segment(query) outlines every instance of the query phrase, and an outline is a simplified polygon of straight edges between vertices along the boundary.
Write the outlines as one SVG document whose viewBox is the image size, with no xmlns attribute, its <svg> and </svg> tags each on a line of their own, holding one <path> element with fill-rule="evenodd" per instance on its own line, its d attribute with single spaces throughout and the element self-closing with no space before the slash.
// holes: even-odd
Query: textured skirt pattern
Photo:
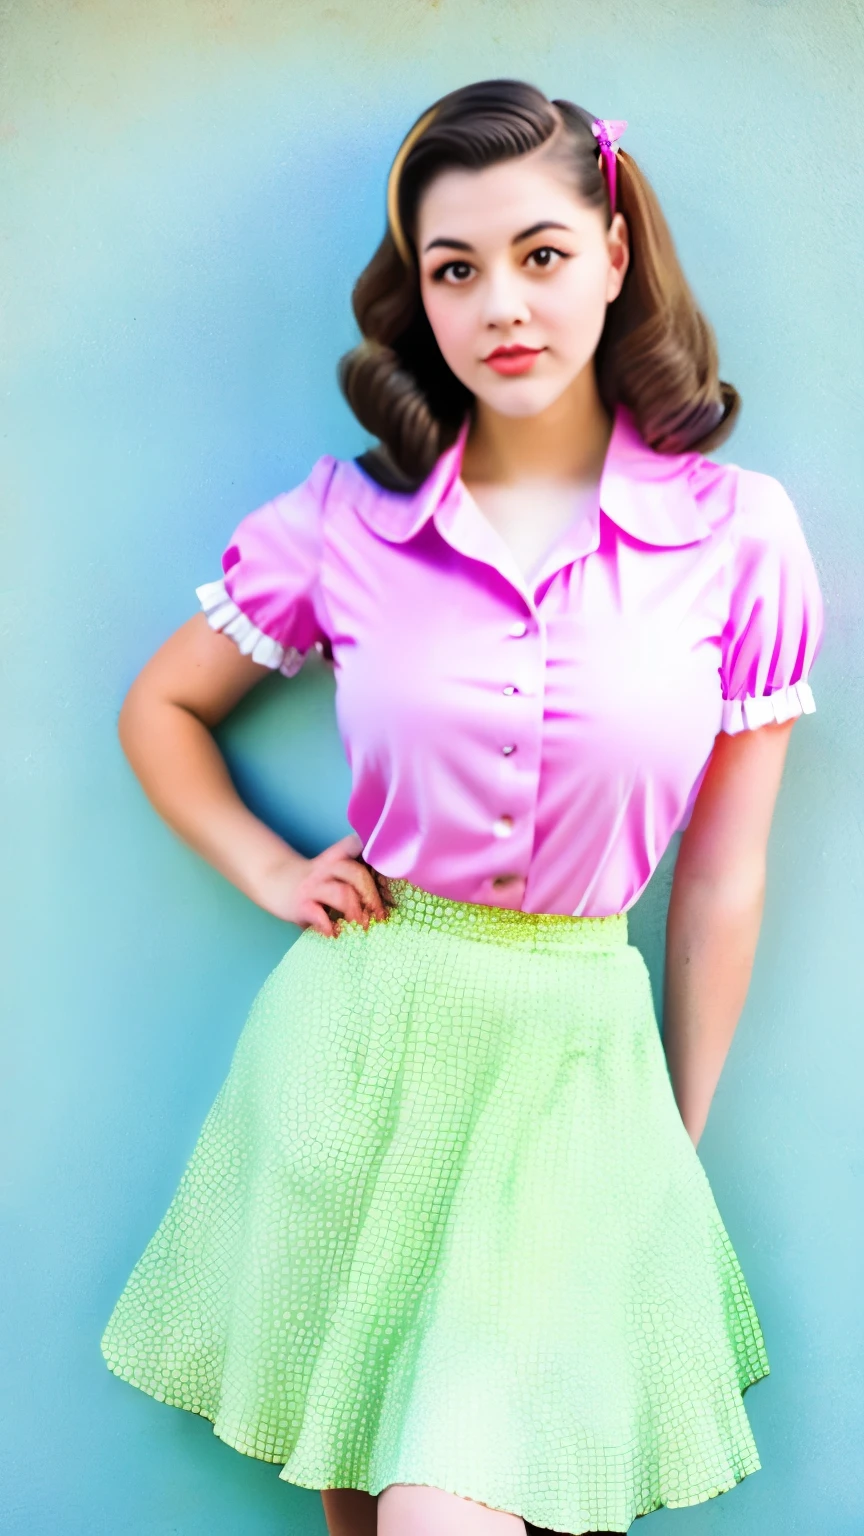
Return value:
<svg viewBox="0 0 864 1536">
<path fill-rule="evenodd" d="M 209 1418 L 218 1437 L 246 1455 L 284 1464 L 280 1477 L 310 1488 L 352 1487 L 376 1493 L 391 1482 L 432 1484 L 558 1532 L 621 1531 L 653 1508 L 696 1504 L 722 1493 L 760 1466 L 742 1394 L 769 1370 L 760 1324 L 701 1162 L 676 1108 L 643 957 L 627 940 L 627 917 L 577 918 L 456 902 L 382 876 L 394 906 L 368 929 L 343 920 L 335 939 L 305 928 L 260 990 L 174 1198 L 123 1290 L 101 1340 L 111 1371 L 158 1399 Z"/>
</svg>

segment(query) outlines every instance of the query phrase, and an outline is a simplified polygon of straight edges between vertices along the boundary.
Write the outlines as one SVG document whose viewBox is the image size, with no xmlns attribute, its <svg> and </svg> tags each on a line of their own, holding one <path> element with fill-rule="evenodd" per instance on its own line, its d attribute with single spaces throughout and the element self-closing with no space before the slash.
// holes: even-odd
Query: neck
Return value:
<svg viewBox="0 0 864 1536">
<path fill-rule="evenodd" d="M 529 417 L 516 417 L 500 414 L 481 400 L 476 400 L 475 419 L 465 446 L 461 478 L 478 482 L 512 484 L 527 478 L 558 479 L 579 482 L 595 481 L 601 474 L 613 424 L 599 397 L 593 365 L 589 363 L 552 405 Z"/>
</svg>

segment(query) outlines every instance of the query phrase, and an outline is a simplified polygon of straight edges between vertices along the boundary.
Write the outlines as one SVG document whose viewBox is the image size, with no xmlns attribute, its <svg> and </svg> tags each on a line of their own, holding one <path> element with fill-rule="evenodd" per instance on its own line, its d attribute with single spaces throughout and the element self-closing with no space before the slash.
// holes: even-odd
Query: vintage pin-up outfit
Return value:
<svg viewBox="0 0 864 1536">
<path fill-rule="evenodd" d="M 120 1296 L 101 1343 L 112 1371 L 159 1399 L 206 1416 L 231 1447 L 283 1465 L 282 1478 L 312 1488 L 432 1484 L 558 1531 L 621 1530 L 655 1507 L 693 1505 L 731 1488 L 760 1464 L 741 1394 L 770 1368 L 747 1285 L 672 1092 L 644 961 L 627 939 L 627 914 L 692 805 L 718 731 L 736 732 L 813 710 L 807 675 L 821 638 L 818 580 L 793 505 L 777 480 L 690 453 L 663 456 L 644 446 L 626 409 L 618 409 L 594 512 L 560 536 L 536 576 L 527 580 L 459 477 L 469 420 L 415 495 L 382 489 L 356 462 L 321 457 L 305 481 L 243 519 L 223 556 L 224 579 L 198 589 L 210 623 L 262 663 L 292 676 L 315 644 L 333 653 L 339 726 L 353 775 L 348 819 L 395 904 L 385 922 L 342 923 L 336 939 L 305 928 L 260 990 L 175 1198 Z"/>
</svg>

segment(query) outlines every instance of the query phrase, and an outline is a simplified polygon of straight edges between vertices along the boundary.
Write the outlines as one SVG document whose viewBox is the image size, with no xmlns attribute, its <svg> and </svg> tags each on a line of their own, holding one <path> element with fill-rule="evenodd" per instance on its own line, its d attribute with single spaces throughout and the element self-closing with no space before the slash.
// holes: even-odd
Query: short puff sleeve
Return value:
<svg viewBox="0 0 864 1536">
<path fill-rule="evenodd" d="M 328 639 L 321 622 L 321 601 L 318 589 L 324 505 L 337 462 L 331 455 L 318 459 L 307 478 L 292 490 L 279 495 L 246 516 L 237 526 L 222 557 L 223 578 L 200 586 L 195 590 L 211 628 L 233 638 L 241 652 L 260 664 L 290 676 L 299 671 L 311 646 Z"/>
<path fill-rule="evenodd" d="M 781 723 L 816 709 L 808 677 L 822 640 L 823 606 L 815 568 L 794 505 L 780 482 L 767 475 L 741 470 L 735 516 L 736 538 L 732 567 L 730 612 L 721 642 L 722 731 L 732 734 L 773 722 Z"/>
</svg>

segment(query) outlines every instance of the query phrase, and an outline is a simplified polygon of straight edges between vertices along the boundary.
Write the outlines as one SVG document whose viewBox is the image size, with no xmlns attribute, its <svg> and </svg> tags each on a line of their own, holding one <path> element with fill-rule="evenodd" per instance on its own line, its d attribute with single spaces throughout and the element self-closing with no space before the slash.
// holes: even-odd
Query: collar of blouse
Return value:
<svg viewBox="0 0 864 1536">
<path fill-rule="evenodd" d="M 679 548 L 703 540 L 734 510 L 734 494 L 728 470 L 697 453 L 662 454 L 645 445 L 628 410 L 618 405 L 594 505 L 572 530 L 564 533 L 531 583 L 534 590 L 557 569 L 598 549 L 601 540 L 601 512 L 622 531 L 646 547 Z M 472 558 L 497 566 L 510 563 L 496 532 L 480 514 L 459 473 L 471 419 L 467 414 L 453 445 L 441 455 L 431 473 L 414 494 L 383 490 L 357 467 L 356 482 L 352 489 L 352 504 L 374 533 L 395 544 L 412 539 L 433 515 L 439 532 L 453 547 Z M 515 567 L 507 573 L 519 589 L 525 584 Z"/>
</svg>

